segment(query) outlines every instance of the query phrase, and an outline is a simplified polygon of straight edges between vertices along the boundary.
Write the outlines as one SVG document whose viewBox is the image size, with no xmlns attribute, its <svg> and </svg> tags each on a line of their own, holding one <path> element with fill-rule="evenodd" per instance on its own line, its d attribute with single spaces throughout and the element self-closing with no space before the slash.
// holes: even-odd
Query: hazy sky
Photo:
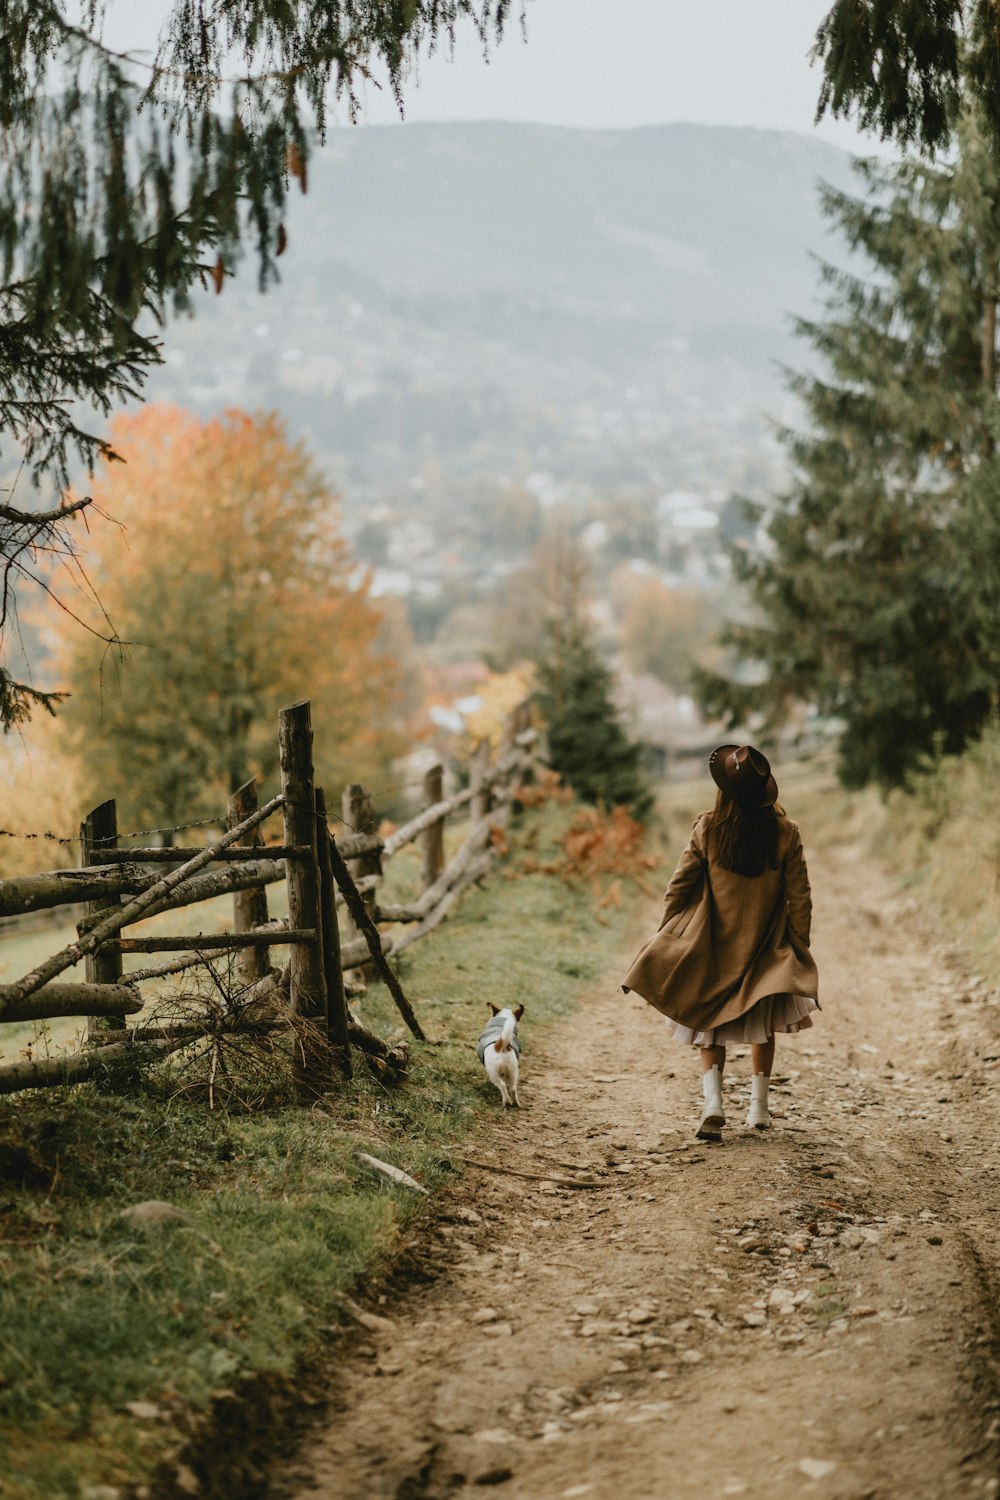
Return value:
<svg viewBox="0 0 1000 1500">
<path fill-rule="evenodd" d="M 445 54 L 423 59 L 405 91 L 406 118 L 411 121 L 496 118 L 604 128 L 679 121 L 755 126 L 815 133 L 846 148 L 871 151 L 877 143 L 858 134 L 849 122 L 813 124 L 821 74 L 807 59 L 816 31 L 832 0 L 527 0 L 527 43 L 516 24 L 487 64 L 471 27 L 464 28 L 452 58 Z M 106 35 L 119 45 L 151 48 L 168 0 L 118 0 L 110 5 Z M 371 123 L 398 122 L 399 116 L 389 93 L 368 89 L 363 119 Z"/>
</svg>

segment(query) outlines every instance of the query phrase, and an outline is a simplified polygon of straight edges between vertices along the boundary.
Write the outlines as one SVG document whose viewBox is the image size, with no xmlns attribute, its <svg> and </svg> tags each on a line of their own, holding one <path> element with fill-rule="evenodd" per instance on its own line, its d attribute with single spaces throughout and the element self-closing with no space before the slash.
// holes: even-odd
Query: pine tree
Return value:
<svg viewBox="0 0 1000 1500">
<path fill-rule="evenodd" d="M 324 135 L 330 102 L 345 102 L 351 119 L 358 117 L 357 83 L 373 70 L 384 69 L 401 108 L 403 81 L 415 56 L 468 21 L 483 44 L 503 34 L 512 0 L 408 0 L 402 4 L 372 4 L 364 0 L 257 0 L 213 5 L 201 0 L 165 0 L 154 61 L 113 52 L 102 39 L 103 3 L 85 0 L 82 17 L 60 0 L 6 0 L 0 11 L 0 138 L 4 168 L 0 186 L 0 439 L 18 438 L 36 478 L 50 472 L 63 484 L 74 452 L 89 464 L 108 448 L 103 438 L 78 426 L 65 401 L 81 398 L 102 408 L 139 389 L 161 350 L 147 328 L 186 303 L 196 281 L 220 288 L 244 246 L 252 246 L 264 287 L 288 241 L 288 191 L 293 178 L 305 192 L 311 143 Z"/>
<path fill-rule="evenodd" d="M 539 708 L 547 725 L 551 766 L 584 800 L 596 804 L 629 806 L 635 817 L 645 818 L 652 804 L 652 795 L 642 768 L 642 746 L 628 738 L 612 700 L 612 676 L 593 643 L 584 636 L 570 644 L 555 641 L 550 632 L 549 651 L 536 662 Z"/>
<path fill-rule="evenodd" d="M 967 114 L 958 126 L 956 156 L 948 165 L 859 163 L 865 198 L 825 190 L 825 209 L 870 266 L 869 277 L 822 268 L 829 293 L 825 321 L 800 321 L 799 330 L 822 358 L 826 374 L 790 377 L 809 420 L 805 430 L 783 433 L 796 478 L 769 516 L 761 506 L 753 512 L 768 530 L 765 548 L 736 555 L 736 565 L 760 612 L 761 622 L 732 629 L 727 638 L 742 658 L 759 665 L 765 680 L 739 683 L 701 674 L 705 706 L 739 723 L 760 712 L 773 725 L 794 702 L 815 704 L 821 714 L 840 722 L 840 768 L 846 782 L 895 784 L 936 748 L 957 751 L 980 729 L 994 701 L 1000 670 L 996 630 L 985 602 L 1000 586 L 1000 550 L 977 551 L 970 567 L 970 539 L 996 540 L 995 506 L 1000 487 L 994 437 L 998 424 L 995 341 L 996 298 L 1000 273 L 1000 171 L 974 116 Z"/>
<path fill-rule="evenodd" d="M 949 148 L 960 108 L 963 79 L 991 135 L 994 155 L 1000 151 L 1000 23 L 995 0 L 836 0 L 818 30 L 813 56 L 823 61 L 823 75 L 817 117 L 827 112 L 843 117 L 856 108 L 861 126 L 907 146 L 915 143 L 928 152 Z"/>
<path fill-rule="evenodd" d="M 628 738 L 614 704 L 612 675 L 595 644 L 586 614 L 587 563 L 568 531 L 556 532 L 536 548 L 534 567 L 546 608 L 542 648 L 535 661 L 537 703 L 548 730 L 550 764 L 586 802 L 629 806 L 636 817 L 645 818 L 652 804 L 652 795 L 642 769 L 642 746 Z"/>
</svg>

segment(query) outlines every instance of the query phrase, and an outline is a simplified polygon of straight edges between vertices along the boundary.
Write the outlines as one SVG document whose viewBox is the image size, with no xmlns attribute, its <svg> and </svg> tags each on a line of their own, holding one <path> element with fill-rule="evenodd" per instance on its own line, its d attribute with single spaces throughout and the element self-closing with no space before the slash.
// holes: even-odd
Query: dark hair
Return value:
<svg viewBox="0 0 1000 1500">
<path fill-rule="evenodd" d="M 782 810 L 778 804 L 760 807 L 744 806 L 729 797 L 720 788 L 709 822 L 709 834 L 714 840 L 715 859 L 723 868 L 743 876 L 756 877 L 769 867 L 775 870 L 778 866 L 778 815 Z"/>
</svg>

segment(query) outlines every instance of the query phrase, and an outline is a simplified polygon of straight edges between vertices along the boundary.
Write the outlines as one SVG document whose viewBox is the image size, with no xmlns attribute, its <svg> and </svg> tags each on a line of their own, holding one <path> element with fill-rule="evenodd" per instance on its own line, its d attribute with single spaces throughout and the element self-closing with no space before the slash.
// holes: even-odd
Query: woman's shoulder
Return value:
<svg viewBox="0 0 1000 1500">
<path fill-rule="evenodd" d="M 688 848 L 693 849 L 701 856 L 705 856 L 707 849 L 708 833 L 711 826 L 712 816 L 710 810 L 698 814 L 691 826 L 691 831 L 688 843 Z"/>
<path fill-rule="evenodd" d="M 801 843 L 801 836 L 798 824 L 783 812 L 778 812 L 777 817 L 780 842 L 788 848 L 797 843 Z"/>
</svg>

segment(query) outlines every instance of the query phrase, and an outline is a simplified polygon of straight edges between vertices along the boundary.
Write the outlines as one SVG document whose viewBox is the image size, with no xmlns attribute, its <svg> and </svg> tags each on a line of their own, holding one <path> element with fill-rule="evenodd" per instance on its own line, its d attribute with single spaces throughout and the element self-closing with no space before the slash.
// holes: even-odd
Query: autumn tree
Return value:
<svg viewBox="0 0 1000 1500">
<path fill-rule="evenodd" d="M 712 642 L 717 626 L 718 614 L 706 593 L 690 587 L 668 587 L 656 575 L 640 576 L 626 565 L 617 570 L 612 580 L 612 596 L 621 616 L 620 635 L 625 662 L 633 672 L 655 676 L 678 689 L 687 687 L 695 663 L 707 664 L 713 653 Z"/>
<path fill-rule="evenodd" d="M 93 491 L 100 506 L 122 524 L 101 528 L 88 568 L 88 578 L 104 609 L 88 609 L 98 635 L 83 633 L 69 620 L 60 633 L 58 661 L 71 694 L 64 711 L 66 732 L 82 762 L 91 799 L 118 796 L 126 821 L 170 825 L 221 812 L 229 792 L 253 774 L 270 780 L 277 770 L 276 714 L 283 704 L 303 696 L 312 699 L 318 772 L 330 786 L 378 776 L 401 742 L 392 720 L 399 669 L 380 647 L 380 619 L 337 531 L 336 500 L 302 448 L 289 442 L 276 415 L 251 417 L 236 410 L 206 423 L 177 408 L 153 406 L 115 422 L 111 438 L 128 462 L 100 468 Z M 118 635 L 115 647 L 103 644 L 109 619 Z M 79 613 L 88 602 L 78 590 Z"/>
</svg>

